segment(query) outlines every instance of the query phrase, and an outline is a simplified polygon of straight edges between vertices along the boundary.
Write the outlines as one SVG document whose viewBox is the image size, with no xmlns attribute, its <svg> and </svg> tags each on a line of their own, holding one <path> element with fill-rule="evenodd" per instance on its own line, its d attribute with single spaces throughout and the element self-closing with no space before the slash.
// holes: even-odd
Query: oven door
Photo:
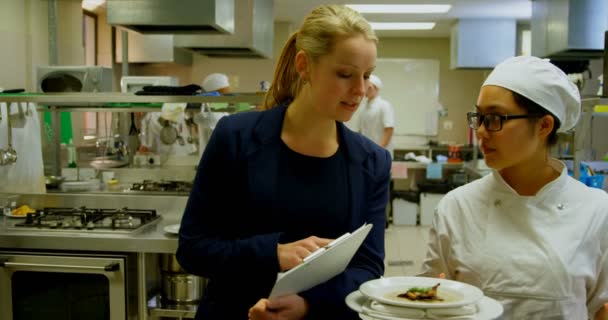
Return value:
<svg viewBox="0 0 608 320">
<path fill-rule="evenodd" d="M 110 320 L 127 318 L 125 274 L 126 262 L 126 256 L 116 255 L 87 255 L 57 254 L 0 252 L 0 319 L 99 319 Z"/>
</svg>

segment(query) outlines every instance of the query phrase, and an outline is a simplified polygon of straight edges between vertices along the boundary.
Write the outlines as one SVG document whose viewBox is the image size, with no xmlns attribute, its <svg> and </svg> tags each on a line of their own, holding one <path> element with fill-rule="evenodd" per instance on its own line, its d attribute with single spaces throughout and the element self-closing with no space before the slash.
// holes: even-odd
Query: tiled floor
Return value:
<svg viewBox="0 0 608 320">
<path fill-rule="evenodd" d="M 412 276 L 417 274 L 421 269 L 422 263 L 426 254 L 426 248 L 427 244 L 429 227 L 417 226 L 397 226 L 392 224 L 386 229 L 385 238 L 386 260 L 385 258 L 385 276 Z"/>
</svg>

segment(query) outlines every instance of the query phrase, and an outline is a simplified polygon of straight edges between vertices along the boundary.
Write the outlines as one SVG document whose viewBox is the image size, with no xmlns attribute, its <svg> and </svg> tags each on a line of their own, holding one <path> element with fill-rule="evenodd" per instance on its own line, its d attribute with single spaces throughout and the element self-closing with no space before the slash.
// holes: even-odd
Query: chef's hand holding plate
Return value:
<svg viewBox="0 0 608 320">
<path fill-rule="evenodd" d="M 290 320 L 303 319 L 308 312 L 308 304 L 305 299 L 295 294 L 278 297 L 273 299 L 261 299 L 249 310 L 248 317 L 249 320 Z"/>
<path fill-rule="evenodd" d="M 333 239 L 322 238 L 314 236 L 311 236 L 307 238 L 286 244 L 278 244 L 277 250 L 279 262 L 280 270 L 285 271 L 294 267 L 301 263 L 303 259 L 318 249 L 330 243 Z"/>
</svg>

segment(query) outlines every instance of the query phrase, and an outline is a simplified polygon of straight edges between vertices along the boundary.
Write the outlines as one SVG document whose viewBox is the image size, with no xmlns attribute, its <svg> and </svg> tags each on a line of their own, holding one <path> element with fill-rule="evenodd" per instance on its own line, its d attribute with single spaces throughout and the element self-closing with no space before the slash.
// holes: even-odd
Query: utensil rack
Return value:
<svg viewBox="0 0 608 320">
<path fill-rule="evenodd" d="M 63 111 L 72 112 L 114 112 L 119 113 L 142 112 L 159 112 L 161 103 L 248 103 L 252 105 L 262 105 L 264 100 L 264 95 L 253 93 L 237 93 L 232 95 L 218 96 L 142 96 L 126 93 L 108 92 L 110 93 L 30 93 L 0 94 L 0 103 L 7 103 L 7 107 L 12 103 L 26 102 L 27 103 L 36 103 L 38 110 L 51 112 L 52 149 L 53 161 L 52 174 L 57 176 L 61 175 L 60 146 L 60 134 L 61 130 L 59 112 Z M 235 112 L 236 110 L 228 108 L 224 110 L 213 110 L 220 112 Z M 199 107 L 189 107 L 191 111 Z M 155 107 L 147 104 L 157 104 Z"/>
</svg>

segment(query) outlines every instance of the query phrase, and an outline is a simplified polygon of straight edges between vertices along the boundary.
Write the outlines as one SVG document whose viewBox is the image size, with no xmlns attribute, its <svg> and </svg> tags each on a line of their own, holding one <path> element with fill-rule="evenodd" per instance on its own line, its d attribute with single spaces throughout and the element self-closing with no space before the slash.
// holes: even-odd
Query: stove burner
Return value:
<svg viewBox="0 0 608 320">
<path fill-rule="evenodd" d="M 97 231 L 103 232 L 132 231 L 156 220 L 160 217 L 156 212 L 156 210 L 132 209 L 125 207 L 117 209 L 110 209 L 88 208 L 83 206 L 76 208 L 45 208 L 34 213 L 28 213 L 23 223 L 16 223 L 14 227 L 26 227 L 42 229 Z"/>
<path fill-rule="evenodd" d="M 192 188 L 192 183 L 184 181 L 171 181 L 163 180 L 157 181 L 149 180 L 145 180 L 141 183 L 133 183 L 133 184 L 130 190 L 133 191 L 161 192 L 170 192 L 189 193 Z"/>
</svg>

